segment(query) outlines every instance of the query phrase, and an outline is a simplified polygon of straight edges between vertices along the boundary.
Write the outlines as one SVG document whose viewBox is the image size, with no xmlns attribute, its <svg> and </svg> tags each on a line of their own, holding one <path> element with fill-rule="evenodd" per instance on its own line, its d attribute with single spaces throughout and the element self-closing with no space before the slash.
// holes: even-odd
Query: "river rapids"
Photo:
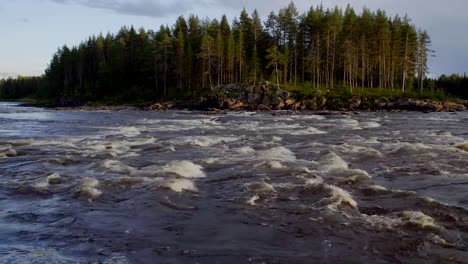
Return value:
<svg viewBox="0 0 468 264">
<path fill-rule="evenodd" d="M 268 112 L 249 112 L 206 115 L 198 112 L 98 111 L 61 111 L 22 107 L 13 103 L 0 103 L 0 263 L 468 263 L 468 112 L 450 113 L 387 112 L 320 116 L 312 113 Z"/>
</svg>

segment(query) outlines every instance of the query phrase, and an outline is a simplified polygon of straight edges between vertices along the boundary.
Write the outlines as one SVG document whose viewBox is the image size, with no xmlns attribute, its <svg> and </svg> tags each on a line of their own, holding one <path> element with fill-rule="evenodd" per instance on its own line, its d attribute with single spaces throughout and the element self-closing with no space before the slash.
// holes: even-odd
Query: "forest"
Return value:
<svg viewBox="0 0 468 264">
<path fill-rule="evenodd" d="M 133 102 L 192 96 L 209 91 L 211 87 L 229 84 L 246 84 L 257 86 L 266 79 L 273 85 L 285 89 L 347 89 L 351 94 L 367 89 L 374 89 L 378 91 L 413 91 L 421 93 L 439 88 L 454 95 L 466 97 L 466 77 L 452 76 L 430 81 L 425 77 L 428 70 L 427 62 L 434 52 L 430 49 L 431 41 L 429 34 L 424 29 L 418 29 L 407 16 L 388 17 L 383 10 L 372 11 L 365 8 L 358 14 L 349 4 L 344 10 L 337 7 L 328 10 L 320 6 L 312 7 L 307 12 L 300 14 L 292 1 L 288 6 L 269 14 L 265 22 L 261 20 L 256 9 L 251 15 L 244 9 L 231 23 L 225 15 L 219 19 L 201 19 L 194 14 L 186 18 L 179 16 L 173 26 L 161 25 L 157 31 L 131 27 L 123 27 L 115 34 L 108 33 L 90 37 L 78 45 L 60 47 L 53 56 L 43 76 L 37 77 L 21 77 L 0 81 L 0 98 L 19 98 L 27 96 L 56 100 L 60 98 L 79 102 L 96 101 Z"/>
</svg>

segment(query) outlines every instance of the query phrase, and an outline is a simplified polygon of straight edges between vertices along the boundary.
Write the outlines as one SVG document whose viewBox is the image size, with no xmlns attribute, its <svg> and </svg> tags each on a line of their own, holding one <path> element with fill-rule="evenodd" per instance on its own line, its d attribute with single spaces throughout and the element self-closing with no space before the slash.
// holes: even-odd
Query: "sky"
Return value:
<svg viewBox="0 0 468 264">
<path fill-rule="evenodd" d="M 71 46 L 76 45 L 90 36 L 108 32 L 115 33 L 124 25 L 157 30 L 161 24 L 172 26 L 179 15 L 197 14 L 200 18 L 220 18 L 225 13 L 229 20 L 239 16 L 244 7 L 250 14 L 256 8 L 262 18 L 266 18 L 270 11 L 276 11 L 289 4 L 290 0 L 93 0 L 0 0 L 0 78 L 21 75 L 39 75 L 43 74 L 52 55 L 64 44 Z M 294 0 L 300 13 L 306 12 L 310 7 L 322 3 L 325 8 L 338 5 L 344 9 L 349 3 L 359 13 L 365 6 L 372 10 L 383 9 L 390 16 L 407 14 L 418 28 L 427 30 L 432 39 L 432 46 L 436 57 L 429 59 L 430 76 L 436 77 L 445 74 L 468 72 L 468 17 L 466 13 L 468 6 L 467 0 L 331 0 Z"/>
</svg>

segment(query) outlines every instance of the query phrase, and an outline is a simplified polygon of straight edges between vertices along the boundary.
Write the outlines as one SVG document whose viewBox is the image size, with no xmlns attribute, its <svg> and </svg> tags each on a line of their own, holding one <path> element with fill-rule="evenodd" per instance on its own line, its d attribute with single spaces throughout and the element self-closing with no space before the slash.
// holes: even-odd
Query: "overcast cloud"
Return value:
<svg viewBox="0 0 468 264">
<path fill-rule="evenodd" d="M 106 9 L 111 10 L 118 13 L 138 16 L 159 17 L 163 17 L 175 13 L 183 13 L 194 8 L 194 6 L 198 1 L 198 5 L 202 4 L 202 1 L 190 0 L 157 1 L 155 0 L 50 0 L 56 3 L 63 4 L 73 4 L 86 6 L 91 8 Z"/>
</svg>

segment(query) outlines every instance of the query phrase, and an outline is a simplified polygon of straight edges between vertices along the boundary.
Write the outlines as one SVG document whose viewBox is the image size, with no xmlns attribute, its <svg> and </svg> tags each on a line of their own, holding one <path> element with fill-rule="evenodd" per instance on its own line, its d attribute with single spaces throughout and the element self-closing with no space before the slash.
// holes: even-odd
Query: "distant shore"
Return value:
<svg viewBox="0 0 468 264">
<path fill-rule="evenodd" d="M 58 110 L 73 109 L 84 111 L 100 110 L 105 111 L 143 110 L 152 111 L 168 111 L 175 110 L 200 111 L 208 113 L 217 113 L 227 111 L 271 111 L 278 110 L 301 111 L 309 111 L 327 113 L 342 113 L 360 111 L 408 111 L 431 112 L 445 112 L 466 111 L 468 107 L 468 100 L 454 99 L 439 100 L 408 98 L 392 98 L 381 96 L 337 95 L 324 95 L 302 96 L 278 89 L 263 89 L 259 91 L 253 87 L 238 85 L 229 85 L 213 88 L 210 92 L 200 96 L 183 100 L 171 100 L 152 103 L 138 104 L 100 104 L 86 103 L 63 100 L 58 100 L 58 103 L 34 102 L 25 102 L 21 105 L 27 106 L 53 108 Z"/>
</svg>

